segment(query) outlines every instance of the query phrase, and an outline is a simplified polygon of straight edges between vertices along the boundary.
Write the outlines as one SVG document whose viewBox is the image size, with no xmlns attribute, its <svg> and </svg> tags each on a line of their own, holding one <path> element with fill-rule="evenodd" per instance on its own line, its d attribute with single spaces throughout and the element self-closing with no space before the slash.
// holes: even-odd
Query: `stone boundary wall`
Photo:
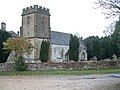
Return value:
<svg viewBox="0 0 120 90">
<path fill-rule="evenodd" d="M 120 61 L 84 61 L 86 62 L 82 61 L 84 62 L 80 61 L 82 62 L 74 62 L 60 63 L 56 63 L 50 62 L 52 63 L 48 62 L 50 63 L 26 63 L 28 67 L 28 70 L 50 70 L 65 69 L 71 70 L 74 69 L 93 69 L 108 68 L 120 68 Z M 0 66 L 0 71 L 10 71 L 14 70 L 13 67 L 14 63 L 1 63 Z"/>
</svg>

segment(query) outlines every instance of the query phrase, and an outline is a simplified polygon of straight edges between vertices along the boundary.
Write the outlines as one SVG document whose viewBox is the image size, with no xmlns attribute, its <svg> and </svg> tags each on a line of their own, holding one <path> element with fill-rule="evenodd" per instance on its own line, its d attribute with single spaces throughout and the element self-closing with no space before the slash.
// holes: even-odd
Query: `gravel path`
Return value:
<svg viewBox="0 0 120 90">
<path fill-rule="evenodd" d="M 118 84 L 120 85 L 120 79 L 119 75 L 116 77 L 112 76 L 114 75 L 104 74 L 106 75 L 93 75 L 77 76 L 14 76 L 16 77 L 12 76 L 1 76 L 0 79 L 0 90 L 120 90 L 120 86 L 118 86 Z M 117 88 L 115 87 L 116 85 L 117 87 Z"/>
</svg>

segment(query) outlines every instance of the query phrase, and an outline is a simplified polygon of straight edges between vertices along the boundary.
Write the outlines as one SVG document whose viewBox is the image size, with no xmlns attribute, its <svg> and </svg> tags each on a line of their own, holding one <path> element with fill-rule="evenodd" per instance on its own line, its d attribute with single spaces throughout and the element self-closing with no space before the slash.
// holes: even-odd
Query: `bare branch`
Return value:
<svg viewBox="0 0 120 90">
<path fill-rule="evenodd" d="M 110 25 L 105 28 L 107 29 L 102 32 L 107 36 L 111 36 L 113 34 L 115 27 L 115 23 L 117 22 L 114 22 L 110 24 Z"/>
<path fill-rule="evenodd" d="M 102 9 L 104 14 L 106 17 L 107 18 L 114 17 L 118 15 L 120 15 L 120 0 L 97 0 L 99 1 L 94 3 L 99 6 L 96 8 L 101 8 Z"/>
</svg>

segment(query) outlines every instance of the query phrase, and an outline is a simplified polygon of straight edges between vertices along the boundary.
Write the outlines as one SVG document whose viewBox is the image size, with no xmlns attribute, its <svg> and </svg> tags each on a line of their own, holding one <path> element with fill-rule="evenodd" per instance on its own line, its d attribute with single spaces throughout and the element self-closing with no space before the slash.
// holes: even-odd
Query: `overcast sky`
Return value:
<svg viewBox="0 0 120 90">
<path fill-rule="evenodd" d="M 105 25 L 106 26 L 112 22 L 112 20 L 106 20 L 104 16 L 105 15 L 102 15 L 101 11 L 97 9 L 93 9 L 95 0 L 1 0 L 0 3 L 0 22 L 5 22 L 7 26 L 7 30 L 10 31 L 12 30 L 16 32 L 19 31 L 20 25 L 21 27 L 21 23 L 22 17 L 21 18 L 22 10 L 22 9 L 28 7 L 32 5 L 37 5 L 48 8 L 50 9 L 51 19 L 51 29 L 52 31 L 56 31 L 70 33 L 74 34 L 77 33 L 84 38 L 88 37 L 89 36 L 94 36 L 98 35 L 99 36 L 103 36 L 103 30 L 105 29 Z"/>
</svg>

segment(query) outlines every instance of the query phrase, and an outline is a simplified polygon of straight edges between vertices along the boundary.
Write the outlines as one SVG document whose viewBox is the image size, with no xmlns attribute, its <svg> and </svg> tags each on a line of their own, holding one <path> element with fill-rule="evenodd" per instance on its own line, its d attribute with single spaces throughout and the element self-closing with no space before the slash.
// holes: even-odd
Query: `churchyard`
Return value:
<svg viewBox="0 0 120 90">
<path fill-rule="evenodd" d="M 36 5 L 24 8 L 22 12 L 22 25 L 20 28 L 20 35 L 12 31 L 12 34 L 6 30 L 6 23 L 2 22 L 0 32 L 0 42 L 1 40 L 0 47 L 0 90 L 120 90 L 120 40 L 119 42 L 120 36 L 119 34 L 120 32 L 119 28 L 120 24 L 120 18 L 115 23 L 114 29 L 112 33 L 103 37 L 95 36 L 90 36 L 84 39 L 79 36 L 63 32 L 51 31 L 50 20 L 51 15 L 48 8 L 46 8 Z M 103 5 L 103 8 L 107 9 L 116 8 L 120 11 L 120 6 L 117 6 L 120 2 L 116 1 L 115 6 L 113 1 L 102 2 L 102 0 L 99 0 L 98 4 Z M 106 7 L 107 5 L 108 3 L 108 7 Z"/>
</svg>

